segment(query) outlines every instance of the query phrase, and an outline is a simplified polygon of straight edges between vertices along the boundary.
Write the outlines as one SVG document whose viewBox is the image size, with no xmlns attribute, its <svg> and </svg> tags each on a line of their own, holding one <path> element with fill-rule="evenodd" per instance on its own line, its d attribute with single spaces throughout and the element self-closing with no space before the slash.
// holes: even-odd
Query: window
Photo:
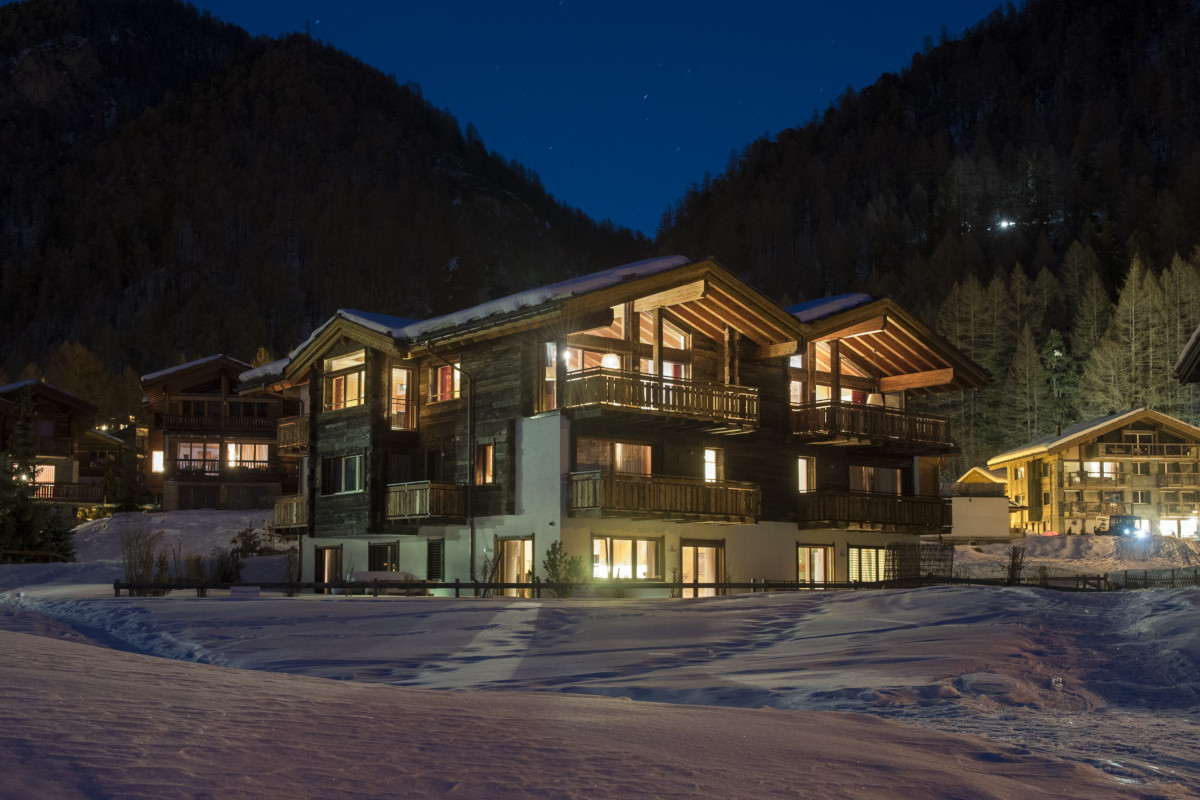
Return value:
<svg viewBox="0 0 1200 800">
<path fill-rule="evenodd" d="M 220 451 L 218 442 L 178 442 L 176 456 L 176 467 L 180 470 L 217 474 L 220 469 Z"/>
<path fill-rule="evenodd" d="M 326 495 L 362 491 L 364 483 L 362 466 L 364 457 L 360 454 L 322 459 L 322 494 Z"/>
<path fill-rule="evenodd" d="M 848 546 L 847 550 L 848 560 L 848 577 L 850 581 L 872 582 L 884 580 L 886 572 L 886 549 L 882 547 L 868 547 Z"/>
<path fill-rule="evenodd" d="M 226 444 L 227 466 L 249 469 L 265 470 L 269 468 L 269 446 L 264 443 L 257 444 L 247 443 L 235 443 L 231 442 Z"/>
<path fill-rule="evenodd" d="M 35 464 L 34 482 L 38 484 L 55 484 L 56 469 L 54 465 L 49 465 Z"/>
<path fill-rule="evenodd" d="M 1045 491 L 1042 494 L 1042 506 L 1050 506 L 1050 493 Z"/>
<path fill-rule="evenodd" d="M 630 539 L 610 537 L 594 537 L 593 542 L 593 577 L 656 580 L 660 579 L 661 571 L 659 559 L 661 546 L 660 539 Z"/>
<path fill-rule="evenodd" d="M 1150 462 L 1132 462 L 1130 472 L 1134 475 L 1151 475 L 1151 466 Z"/>
<path fill-rule="evenodd" d="M 832 578 L 833 548 L 826 546 L 815 546 L 797 545 L 797 579 L 802 582 L 817 583 L 831 582 Z"/>
<path fill-rule="evenodd" d="M 900 469 L 858 465 L 850 465 L 849 486 L 851 491 L 891 494 L 900 495 Z"/>
<path fill-rule="evenodd" d="M 405 368 L 393 367 L 391 371 L 389 416 L 392 430 L 414 430 L 416 426 L 415 407 L 411 402 L 410 393 L 411 371 Z"/>
<path fill-rule="evenodd" d="M 368 543 L 368 570 L 374 572 L 395 572 L 399 570 L 398 561 L 399 551 L 398 542 L 389 542 L 385 543 Z"/>
<path fill-rule="evenodd" d="M 1150 491 L 1131 491 L 1132 498 L 1131 502 L 1137 504 L 1148 504 L 1151 502 L 1150 495 Z"/>
<path fill-rule="evenodd" d="M 154 450 L 151 454 L 151 471 L 155 473 L 163 473 L 165 468 L 164 463 L 164 451 L 160 450 Z"/>
<path fill-rule="evenodd" d="M 436 402 L 460 398 L 460 386 L 461 374 L 458 363 L 451 365 L 441 365 L 434 368 L 432 372 L 432 384 L 430 394 L 430 402 Z"/>
<path fill-rule="evenodd" d="M 178 401 L 179 412 L 181 416 L 198 417 L 210 416 L 212 417 L 219 416 L 220 412 L 220 402 L 214 400 L 182 399 Z"/>
<path fill-rule="evenodd" d="M 798 491 L 802 493 L 810 492 L 814 490 L 815 467 L 815 459 L 810 457 L 798 457 Z"/>
<path fill-rule="evenodd" d="M 651 446 L 600 439 L 580 438 L 577 442 L 576 462 L 578 472 L 597 470 L 622 473 L 647 475 L 651 474 Z"/>
<path fill-rule="evenodd" d="M 324 410 L 329 411 L 344 409 L 362 405 L 364 397 L 365 371 L 365 349 L 342 356 L 327 358 L 324 362 L 325 377 L 324 382 Z"/>
<path fill-rule="evenodd" d="M 115 467 L 117 464 L 116 454 L 111 451 L 88 451 L 88 466 L 91 468 L 104 468 Z"/>
<path fill-rule="evenodd" d="M 789 383 L 789 400 L 792 405 L 798 405 L 806 402 L 805 391 L 805 382 L 801 380 L 791 380 Z"/>
<path fill-rule="evenodd" d="M 716 482 L 724 480 L 724 467 L 723 450 L 712 448 L 705 448 L 704 453 L 704 478 L 706 482 Z"/>
<path fill-rule="evenodd" d="M 268 417 L 268 404 L 264 402 L 240 401 L 231 401 L 229 404 L 229 417 L 252 418 L 264 418 Z"/>
<path fill-rule="evenodd" d="M 445 538 L 440 539 L 429 539 L 427 545 L 427 562 L 426 579 L 432 581 L 443 581 L 445 574 L 444 566 L 445 560 Z"/>
<path fill-rule="evenodd" d="M 492 443 L 476 444 L 474 468 L 474 485 L 488 485 L 494 483 L 494 447 Z"/>
<path fill-rule="evenodd" d="M 1102 494 L 1102 502 L 1107 503 L 1120 503 L 1124 502 L 1124 492 L 1120 491 L 1104 491 Z"/>
</svg>

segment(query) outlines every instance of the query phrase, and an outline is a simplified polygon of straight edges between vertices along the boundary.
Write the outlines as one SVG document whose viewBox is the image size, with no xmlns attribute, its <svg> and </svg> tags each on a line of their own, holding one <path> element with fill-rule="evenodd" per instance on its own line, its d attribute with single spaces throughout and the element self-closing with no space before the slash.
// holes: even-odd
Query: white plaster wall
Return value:
<svg viewBox="0 0 1200 800">
<path fill-rule="evenodd" d="M 943 536 L 943 540 L 952 541 L 987 540 L 1006 540 L 1011 538 L 1010 525 L 1009 500 L 1005 497 L 952 497 L 952 511 L 953 527 L 950 534 Z"/>
</svg>

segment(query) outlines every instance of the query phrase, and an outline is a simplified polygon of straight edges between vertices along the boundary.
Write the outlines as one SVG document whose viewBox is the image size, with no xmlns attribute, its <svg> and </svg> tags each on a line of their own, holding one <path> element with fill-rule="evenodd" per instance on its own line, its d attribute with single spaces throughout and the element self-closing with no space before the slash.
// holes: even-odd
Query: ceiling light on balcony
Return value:
<svg viewBox="0 0 1200 800">
<path fill-rule="evenodd" d="M 619 356 L 614 353 L 606 353 L 602 358 L 601 364 L 604 369 L 619 370 L 621 365 Z"/>
</svg>

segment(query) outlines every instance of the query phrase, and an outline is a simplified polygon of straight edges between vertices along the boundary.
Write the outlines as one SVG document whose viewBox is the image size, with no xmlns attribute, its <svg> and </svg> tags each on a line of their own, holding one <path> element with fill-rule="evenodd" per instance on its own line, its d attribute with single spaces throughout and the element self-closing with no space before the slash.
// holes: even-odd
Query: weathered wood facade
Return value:
<svg viewBox="0 0 1200 800">
<path fill-rule="evenodd" d="M 907 410 L 910 394 L 975 388 L 987 374 L 890 302 L 861 298 L 844 311 L 782 310 L 713 263 L 672 258 L 632 265 L 424 322 L 343 310 L 317 330 L 263 386 L 299 398 L 306 411 L 279 424 L 279 450 L 306 456 L 300 496 L 277 504 L 276 527 L 304 531 L 314 575 L 346 570 L 346 563 L 407 563 L 414 575 L 435 541 L 448 567 L 474 574 L 477 565 L 515 576 L 536 572 L 545 548 L 555 538 L 592 566 L 592 575 L 650 577 L 734 565 L 773 572 L 755 576 L 796 579 L 799 560 L 829 556 L 826 580 L 847 573 L 846 547 L 875 548 L 901 537 L 944 532 L 950 524 L 948 501 L 938 497 L 938 459 L 956 449 L 945 420 Z"/>
</svg>

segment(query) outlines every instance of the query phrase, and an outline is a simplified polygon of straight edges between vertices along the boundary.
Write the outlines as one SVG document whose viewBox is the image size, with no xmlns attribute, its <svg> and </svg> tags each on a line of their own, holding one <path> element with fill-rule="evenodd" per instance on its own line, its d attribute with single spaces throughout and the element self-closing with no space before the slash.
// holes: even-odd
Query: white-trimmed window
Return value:
<svg viewBox="0 0 1200 800">
<path fill-rule="evenodd" d="M 814 491 L 815 476 L 815 458 L 802 456 L 797 459 L 798 471 L 798 491 L 801 493 L 806 493 Z"/>
<path fill-rule="evenodd" d="M 364 399 L 365 369 L 365 349 L 353 353 L 324 359 L 324 410 L 329 411 L 340 410 L 361 405 Z"/>
<path fill-rule="evenodd" d="M 704 478 L 706 482 L 718 482 L 724 480 L 724 451 L 716 448 L 705 448 L 704 453 Z"/>
<path fill-rule="evenodd" d="M 660 540 L 611 537 L 593 537 L 593 578 L 606 578 L 657 580 L 661 577 L 660 557 L 662 544 Z"/>
<path fill-rule="evenodd" d="M 430 402 L 437 402 L 459 398 L 461 396 L 460 385 L 461 377 L 460 366 L 457 362 L 452 365 L 447 364 L 434 367 L 432 373 L 430 392 Z"/>
<path fill-rule="evenodd" d="M 362 491 L 364 486 L 363 469 L 363 454 L 355 454 L 322 459 L 322 495 L 328 495 Z"/>
</svg>

